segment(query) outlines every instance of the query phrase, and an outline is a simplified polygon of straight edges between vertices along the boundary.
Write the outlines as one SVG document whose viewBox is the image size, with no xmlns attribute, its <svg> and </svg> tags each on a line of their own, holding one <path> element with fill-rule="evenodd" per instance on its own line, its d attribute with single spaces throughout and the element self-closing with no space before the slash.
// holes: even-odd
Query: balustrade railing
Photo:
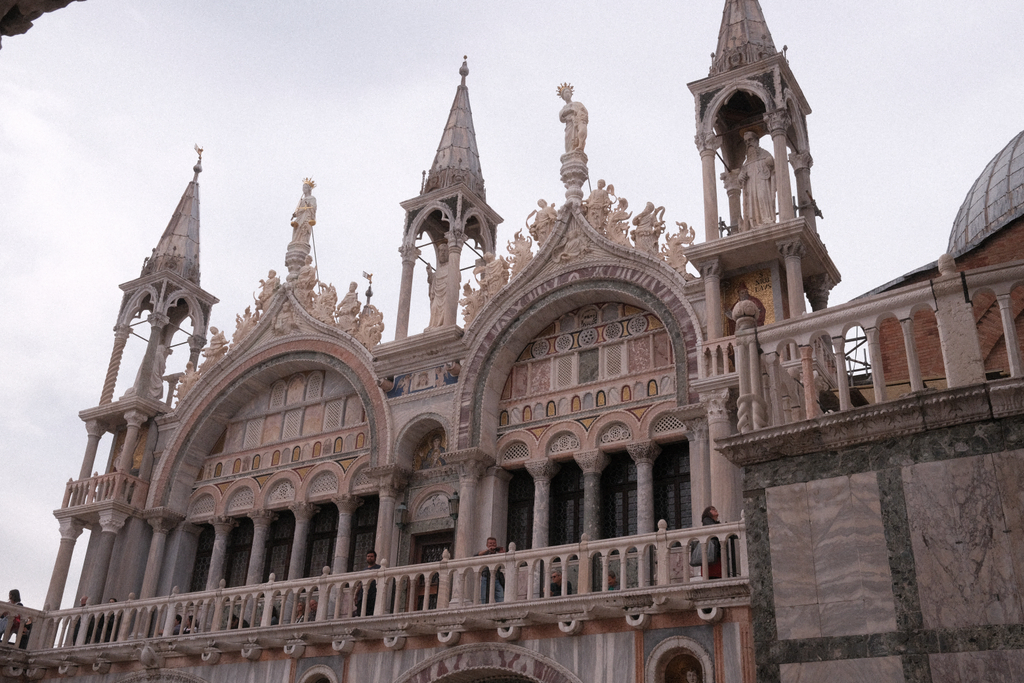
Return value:
<svg viewBox="0 0 1024 683">
<path fill-rule="evenodd" d="M 724 581 L 745 583 L 748 577 L 745 526 L 742 522 L 655 533 L 520 551 L 511 547 L 508 553 L 447 560 L 438 562 L 315 577 L 194 593 L 36 613 L 40 636 L 32 642 L 33 649 L 66 648 L 114 644 L 153 638 L 177 638 L 199 633 L 250 636 L 258 629 L 345 622 L 355 626 L 368 620 L 402 616 L 402 622 L 415 625 L 419 616 L 425 629 L 446 622 L 442 613 L 529 604 L 531 613 L 544 613 L 546 603 L 553 614 L 573 611 L 563 603 L 599 594 L 609 596 L 632 591 L 684 590 L 703 584 L 718 572 Z M 709 550 L 714 544 L 718 560 L 709 565 Z M 698 558 L 701 566 L 690 566 Z"/>
<path fill-rule="evenodd" d="M 96 476 L 76 481 L 68 481 L 61 509 L 70 508 L 108 501 L 117 501 L 140 508 L 144 504 L 148 490 L 148 483 L 136 477 L 120 472 L 113 472 L 108 474 Z"/>
<path fill-rule="evenodd" d="M 5 647 L 26 649 L 32 630 L 43 612 L 19 605 L 7 603 L 0 603 L 0 648 Z"/>
</svg>

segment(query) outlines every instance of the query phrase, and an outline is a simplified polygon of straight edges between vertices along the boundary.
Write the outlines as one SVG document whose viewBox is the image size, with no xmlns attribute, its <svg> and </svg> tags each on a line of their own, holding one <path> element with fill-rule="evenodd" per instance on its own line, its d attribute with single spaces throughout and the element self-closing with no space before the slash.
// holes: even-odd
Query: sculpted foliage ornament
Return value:
<svg viewBox="0 0 1024 683">
<path fill-rule="evenodd" d="M 508 251 L 512 257 L 510 277 L 513 278 L 527 266 L 533 258 L 532 249 L 533 242 L 529 237 L 525 237 L 521 229 L 514 234 L 514 241 L 508 243 L 507 247 Z"/>
<path fill-rule="evenodd" d="M 251 306 L 247 306 L 243 315 L 236 315 L 236 328 L 232 336 L 231 347 L 234 348 L 251 333 L 259 321 L 260 315 L 258 311 L 254 314 L 251 310 Z"/>
<path fill-rule="evenodd" d="M 349 290 L 338 305 L 336 311 L 336 327 L 346 333 L 353 334 L 357 326 L 357 322 L 361 306 L 358 297 L 357 291 L 358 286 L 356 282 L 351 282 L 349 286 Z"/>
<path fill-rule="evenodd" d="M 602 232 L 612 241 L 623 246 L 630 246 L 628 235 L 629 225 L 629 221 L 632 216 L 632 212 L 628 212 L 628 201 L 624 198 L 619 198 L 614 206 L 610 211 L 607 221 Z"/>
<path fill-rule="evenodd" d="M 368 303 L 363 309 L 359 316 L 357 324 L 357 328 L 354 334 L 355 338 L 368 349 L 373 347 L 380 343 L 385 326 L 383 321 L 384 317 L 382 312 L 372 305 Z"/>
<path fill-rule="evenodd" d="M 679 229 L 678 233 L 666 237 L 666 244 L 661 248 L 661 253 L 670 267 L 677 271 L 687 279 L 692 279 L 695 277 L 685 270 L 689 260 L 685 254 L 685 248 L 693 244 L 695 237 L 695 231 L 684 222 L 676 222 Z"/>
<path fill-rule="evenodd" d="M 665 228 L 665 224 L 662 218 L 665 211 L 665 206 L 656 207 L 652 202 L 648 202 L 643 211 L 634 218 L 632 222 L 635 228 L 632 232 L 632 238 L 637 249 L 654 254 L 658 254 L 658 241 Z"/>
<path fill-rule="evenodd" d="M 315 295 L 310 313 L 318 320 L 327 324 L 333 325 L 335 322 L 335 309 L 338 299 L 337 292 L 333 284 L 325 284 L 321 282 L 319 284 L 320 292 Z"/>
</svg>

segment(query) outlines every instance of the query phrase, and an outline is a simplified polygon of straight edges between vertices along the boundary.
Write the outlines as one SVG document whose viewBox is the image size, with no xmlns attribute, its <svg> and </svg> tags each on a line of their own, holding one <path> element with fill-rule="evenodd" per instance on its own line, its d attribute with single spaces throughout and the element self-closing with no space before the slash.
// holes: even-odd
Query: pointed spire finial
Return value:
<svg viewBox="0 0 1024 683">
<path fill-rule="evenodd" d="M 461 85 L 464 86 L 466 85 L 466 77 L 469 73 L 468 64 L 467 65 L 468 56 L 464 55 L 464 60 L 460 68 L 459 73 L 461 76 Z"/>
<path fill-rule="evenodd" d="M 198 155 L 198 159 L 196 164 L 193 168 L 194 173 L 194 177 L 193 182 L 197 181 L 198 174 L 202 172 L 201 160 L 203 151 L 203 148 L 196 144 L 195 144 L 194 148 Z"/>
<path fill-rule="evenodd" d="M 432 165 L 422 186 L 421 194 L 464 183 L 482 199 L 485 199 L 484 183 L 480 167 L 466 77 L 469 72 L 467 60 L 469 56 L 464 56 L 464 60 L 459 72 L 462 78 L 458 87 L 440 143 Z"/>
</svg>

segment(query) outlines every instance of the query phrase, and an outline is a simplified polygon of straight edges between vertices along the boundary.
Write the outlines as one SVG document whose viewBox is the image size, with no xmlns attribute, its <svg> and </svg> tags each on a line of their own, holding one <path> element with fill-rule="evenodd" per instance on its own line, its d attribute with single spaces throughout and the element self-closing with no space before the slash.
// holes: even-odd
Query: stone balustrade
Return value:
<svg viewBox="0 0 1024 683">
<path fill-rule="evenodd" d="M 663 521 L 655 533 L 519 551 L 423 564 L 337 574 L 290 581 L 272 581 L 262 584 L 36 613 L 36 631 L 31 646 L 38 658 L 66 661 L 71 651 L 78 662 L 131 657 L 148 640 L 154 648 L 214 657 L 223 649 L 253 653 L 269 647 L 297 648 L 313 642 L 332 642 L 340 652 L 355 639 L 383 639 L 388 648 L 409 635 L 435 634 L 445 644 L 467 630 L 495 628 L 508 639 L 517 627 L 533 623 L 579 624 L 584 619 L 620 615 L 639 623 L 643 616 L 663 609 L 706 608 L 749 604 L 745 526 L 742 522 L 668 531 Z M 707 549 L 716 538 L 722 550 L 722 579 L 708 579 Z M 690 567 L 691 548 L 701 543 L 702 567 Z M 555 573 L 561 573 L 561 583 L 553 584 Z"/>
<path fill-rule="evenodd" d="M 148 491 L 148 483 L 136 477 L 120 472 L 113 472 L 108 474 L 96 476 L 67 483 L 61 509 L 67 509 L 115 500 L 138 508 L 144 505 Z"/>
<path fill-rule="evenodd" d="M 19 605 L 4 602 L 0 604 L 0 649 L 7 648 L 17 648 L 24 638 L 29 637 L 36 622 L 43 613 L 39 611 Z"/>
</svg>

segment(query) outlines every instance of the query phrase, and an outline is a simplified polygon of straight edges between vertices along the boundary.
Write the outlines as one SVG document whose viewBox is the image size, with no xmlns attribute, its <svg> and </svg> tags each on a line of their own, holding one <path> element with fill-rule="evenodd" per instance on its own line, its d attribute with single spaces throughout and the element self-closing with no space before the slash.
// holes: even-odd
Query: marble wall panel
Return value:
<svg viewBox="0 0 1024 683">
<path fill-rule="evenodd" d="M 919 464 L 903 468 L 902 473 L 924 624 L 926 628 L 953 628 L 978 625 L 1020 623 L 1024 618 L 1020 582 L 1015 573 L 1011 542 L 1004 510 L 1005 498 L 1001 495 L 995 461 L 991 454 Z M 1002 470 L 1014 470 L 1013 461 L 1001 460 Z"/>
<path fill-rule="evenodd" d="M 1007 650 L 938 654 L 929 655 L 929 662 L 933 683 L 1018 683 L 1024 675 L 1024 650 Z"/>
<path fill-rule="evenodd" d="M 557 662 L 587 683 L 627 683 L 636 680 L 635 632 L 622 632 L 526 641 L 517 644 L 537 652 Z"/>
<path fill-rule="evenodd" d="M 778 636 L 781 640 L 888 632 L 896 628 L 894 603 L 876 474 L 863 473 L 847 477 L 837 477 L 769 489 L 767 495 L 770 543 Z"/>
<path fill-rule="evenodd" d="M 547 393 L 551 391 L 551 359 L 540 361 L 530 364 L 530 395 L 537 395 Z M 541 416 L 535 415 L 534 420 Z"/>
<path fill-rule="evenodd" d="M 863 683 L 867 681 L 874 683 L 905 683 L 901 658 L 892 656 L 875 658 L 789 664 L 781 664 L 780 669 L 780 683 Z"/>
<path fill-rule="evenodd" d="M 1003 453 L 993 454 L 992 459 L 996 472 L 1004 518 L 1004 535 L 1009 545 L 1014 574 L 1017 580 L 1018 602 L 1024 606 L 1024 597 L 1021 593 L 1024 589 L 1024 451 L 1017 450 Z"/>
</svg>

